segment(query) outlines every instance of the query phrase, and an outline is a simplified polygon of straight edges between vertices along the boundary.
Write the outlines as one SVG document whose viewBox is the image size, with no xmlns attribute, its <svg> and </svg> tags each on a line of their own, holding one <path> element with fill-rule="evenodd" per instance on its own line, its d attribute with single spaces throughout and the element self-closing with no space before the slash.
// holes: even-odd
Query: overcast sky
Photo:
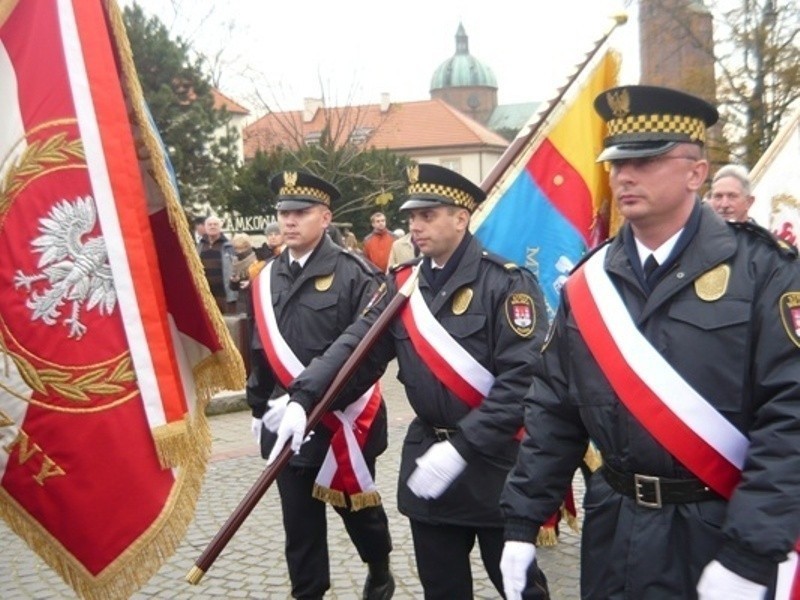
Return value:
<svg viewBox="0 0 800 600">
<path fill-rule="evenodd" d="M 455 53 L 455 33 L 462 22 L 469 39 L 469 52 L 492 69 L 497 79 L 500 104 L 549 100 L 566 81 L 582 58 L 611 25 L 611 15 L 627 11 L 630 20 L 612 38 L 623 56 L 622 83 L 638 81 L 638 30 L 635 5 L 626 9 L 627 0 L 482 0 L 408 0 L 397 2 L 374 0 L 226 0 L 138 0 L 146 14 L 159 16 L 174 37 L 179 35 L 208 56 L 220 56 L 220 90 L 246 106 L 257 110 L 254 89 L 276 110 L 302 108 L 303 97 L 319 97 L 324 90 L 329 105 L 377 103 L 385 91 L 393 101 L 428 100 L 430 80 L 436 68 Z M 122 5 L 132 4 L 132 0 L 121 0 Z"/>
</svg>

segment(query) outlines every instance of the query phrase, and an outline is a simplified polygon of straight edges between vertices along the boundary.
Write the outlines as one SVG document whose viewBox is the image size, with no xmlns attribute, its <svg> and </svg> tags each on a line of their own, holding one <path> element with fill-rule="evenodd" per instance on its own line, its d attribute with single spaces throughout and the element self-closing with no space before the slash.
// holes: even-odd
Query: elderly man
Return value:
<svg viewBox="0 0 800 600">
<path fill-rule="evenodd" d="M 224 314 L 235 313 L 238 296 L 238 292 L 230 288 L 229 283 L 233 273 L 232 268 L 235 258 L 235 251 L 232 243 L 224 234 L 221 229 L 221 219 L 213 215 L 206 218 L 204 225 L 205 232 L 198 245 L 198 251 L 210 289 L 220 311 Z"/>
<path fill-rule="evenodd" d="M 729 164 L 720 168 L 716 173 L 713 178 L 708 201 L 714 211 L 727 221 L 734 221 L 743 222 L 749 220 L 748 212 L 754 201 L 754 197 L 751 193 L 751 183 L 747 169 L 741 165 Z"/>
</svg>

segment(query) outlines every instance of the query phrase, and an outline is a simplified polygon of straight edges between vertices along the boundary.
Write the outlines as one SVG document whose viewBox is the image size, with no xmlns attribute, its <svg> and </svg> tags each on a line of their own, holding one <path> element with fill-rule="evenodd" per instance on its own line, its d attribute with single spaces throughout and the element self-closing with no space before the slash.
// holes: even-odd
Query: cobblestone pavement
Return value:
<svg viewBox="0 0 800 600">
<path fill-rule="evenodd" d="M 184 582 L 185 575 L 263 470 L 264 464 L 250 435 L 248 411 L 238 411 L 210 417 L 213 439 L 212 457 L 197 507 L 195 518 L 178 550 L 133 598 L 188 599 L 224 598 L 261 599 L 289 598 L 290 585 L 283 555 L 284 539 L 276 488 L 270 489 L 197 586 Z M 391 366 L 382 382 L 389 411 L 389 450 L 378 459 L 377 482 L 385 503 L 393 539 L 392 568 L 397 582 L 396 599 L 422 598 L 422 590 L 416 574 L 410 530 L 406 519 L 396 509 L 395 493 L 401 443 L 407 425 L 413 416 Z M 73 591 L 12 533 L 0 522 L 0 597 L 4 600 L 38 600 L 75 598 Z M 329 509 L 329 538 L 332 586 L 325 598 L 341 600 L 358 600 L 366 573 L 335 512 Z M 557 600 L 578 598 L 579 535 L 563 530 L 559 544 L 551 548 L 539 548 L 537 555 L 549 582 L 553 598 Z M 480 599 L 499 598 L 485 573 L 476 550 L 473 554 L 474 597 Z"/>
</svg>

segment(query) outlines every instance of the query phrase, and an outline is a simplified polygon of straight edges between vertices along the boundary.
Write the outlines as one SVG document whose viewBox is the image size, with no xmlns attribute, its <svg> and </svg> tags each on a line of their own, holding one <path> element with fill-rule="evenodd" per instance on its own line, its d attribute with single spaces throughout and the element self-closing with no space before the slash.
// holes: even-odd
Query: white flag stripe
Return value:
<svg viewBox="0 0 800 600">
<path fill-rule="evenodd" d="M 95 112 L 71 0 L 58 0 L 58 10 L 64 46 L 64 51 L 81 137 L 84 145 L 86 160 L 97 210 L 112 272 L 123 323 L 136 374 L 138 387 L 143 401 L 150 428 L 165 424 L 166 419 L 155 370 L 137 303 L 137 299 L 115 203 Z"/>
</svg>

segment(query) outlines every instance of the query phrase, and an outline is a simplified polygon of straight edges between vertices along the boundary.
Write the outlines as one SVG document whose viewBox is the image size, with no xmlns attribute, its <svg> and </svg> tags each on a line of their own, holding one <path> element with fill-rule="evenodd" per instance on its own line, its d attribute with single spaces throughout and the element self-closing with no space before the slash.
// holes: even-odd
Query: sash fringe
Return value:
<svg viewBox="0 0 800 600">
<path fill-rule="evenodd" d="M 345 493 L 325 487 L 315 483 L 312 492 L 312 497 L 313 497 L 321 501 L 337 507 L 343 508 L 347 506 L 345 499 Z"/>
<path fill-rule="evenodd" d="M 380 506 L 382 502 L 380 494 L 376 491 L 364 492 L 359 493 L 348 496 L 343 492 L 325 487 L 315 483 L 313 487 L 312 496 L 317 499 L 336 507 L 347 508 L 349 499 L 349 507 L 351 511 L 355 512 L 364 508 Z"/>
<path fill-rule="evenodd" d="M 603 465 L 603 461 L 601 453 L 590 443 L 587 449 L 583 460 L 591 472 L 593 473 Z"/>
<path fill-rule="evenodd" d="M 566 506 L 567 505 L 562 504 L 560 511 L 562 517 L 570 528 L 576 533 L 580 533 L 580 526 L 578 522 L 577 516 L 572 513 Z"/>
<path fill-rule="evenodd" d="M 554 526 L 544 525 L 541 526 L 537 535 L 536 545 L 542 547 L 557 545 L 558 537 Z"/>
</svg>

